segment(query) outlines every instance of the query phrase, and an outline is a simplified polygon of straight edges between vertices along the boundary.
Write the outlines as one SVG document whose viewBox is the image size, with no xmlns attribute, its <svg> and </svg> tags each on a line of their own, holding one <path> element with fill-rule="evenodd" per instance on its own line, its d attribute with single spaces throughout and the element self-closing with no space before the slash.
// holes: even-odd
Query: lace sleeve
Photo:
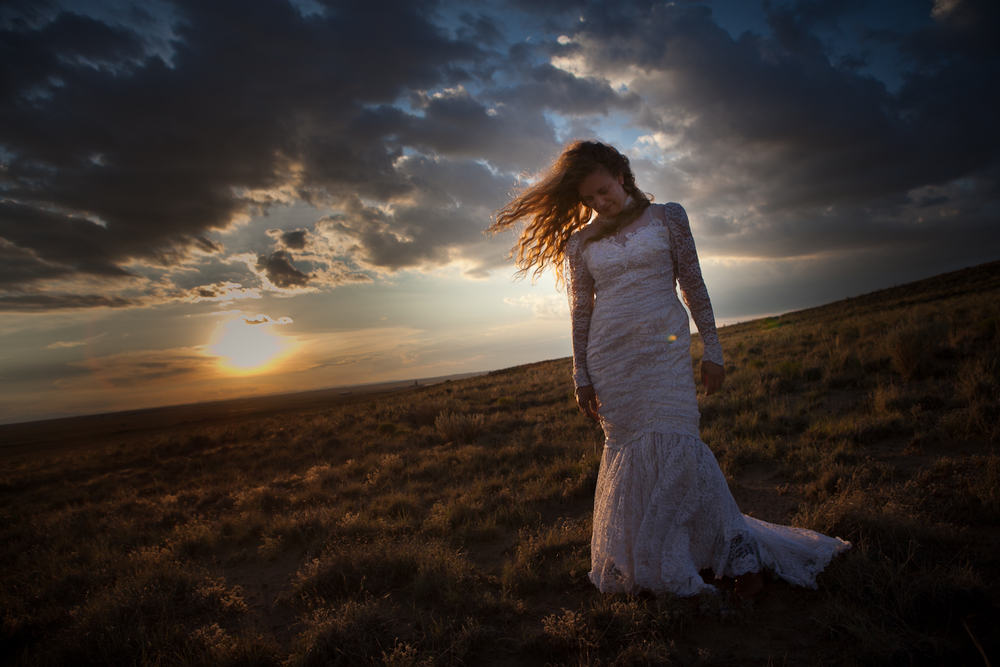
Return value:
<svg viewBox="0 0 1000 667">
<path fill-rule="evenodd" d="M 577 388 L 591 385 L 586 360 L 591 318 L 594 302 L 594 280 L 590 274 L 583 257 L 583 245 L 580 241 L 580 237 L 577 233 L 567 243 L 567 254 L 569 266 L 567 289 L 572 321 L 572 335 L 574 368 L 573 372 L 574 384 Z"/>
<path fill-rule="evenodd" d="M 665 205 L 664 214 L 674 233 L 670 236 L 676 246 L 675 253 L 678 280 L 684 300 L 688 307 L 697 328 L 701 336 L 704 347 L 703 359 L 722 365 L 724 363 L 722 350 L 718 337 L 711 301 L 701 273 L 697 252 L 686 212 L 680 204 L 670 203 Z"/>
</svg>

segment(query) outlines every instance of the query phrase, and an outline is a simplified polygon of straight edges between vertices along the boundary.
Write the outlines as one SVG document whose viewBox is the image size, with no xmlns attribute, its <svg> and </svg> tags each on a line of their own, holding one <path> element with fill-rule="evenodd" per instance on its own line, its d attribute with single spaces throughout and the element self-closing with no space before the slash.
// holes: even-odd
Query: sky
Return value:
<svg viewBox="0 0 1000 667">
<path fill-rule="evenodd" d="M 489 370 L 571 355 L 568 306 L 549 273 L 536 282 L 512 280 L 511 235 L 486 236 L 492 214 L 575 138 L 605 140 L 630 157 L 640 187 L 658 202 L 679 201 L 688 212 L 717 319 L 723 324 L 802 309 L 1000 258 L 1000 4 L 992 0 L 707 0 L 584 2 L 554 0 L 0 0 L 0 423 Z"/>
</svg>

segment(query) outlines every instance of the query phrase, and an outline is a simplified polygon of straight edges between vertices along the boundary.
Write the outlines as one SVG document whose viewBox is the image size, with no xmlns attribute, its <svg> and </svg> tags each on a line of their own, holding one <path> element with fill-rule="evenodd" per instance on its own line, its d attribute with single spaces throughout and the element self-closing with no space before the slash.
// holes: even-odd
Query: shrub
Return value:
<svg viewBox="0 0 1000 667">
<path fill-rule="evenodd" d="M 585 585 L 590 564 L 589 550 L 591 525 L 589 521 L 562 521 L 547 530 L 540 532 L 522 530 L 514 559 L 505 563 L 501 578 L 504 588 L 518 594 L 530 594 L 547 587 L 564 588 Z"/>
<path fill-rule="evenodd" d="M 993 455 L 988 458 L 984 466 L 984 470 L 982 474 L 969 483 L 968 493 L 981 503 L 984 517 L 987 521 L 995 521 L 1000 518 L 1000 456 Z"/>
<path fill-rule="evenodd" d="M 384 593 L 393 589 L 404 587 L 412 582 L 418 571 L 417 555 L 413 549 L 391 548 L 385 543 L 339 543 L 330 545 L 323 555 L 305 564 L 295 576 L 295 588 L 298 593 L 306 593 L 328 599 L 359 597 Z"/>
<path fill-rule="evenodd" d="M 975 326 L 976 333 L 984 338 L 991 340 L 995 340 L 1000 332 L 1000 318 L 993 317 L 981 320 Z"/>
<path fill-rule="evenodd" d="M 435 427 L 446 442 L 453 442 L 457 444 L 473 444 L 477 436 L 484 431 L 486 423 L 486 416 L 480 413 L 472 414 L 463 414 L 446 411 L 441 413 L 435 420 Z"/>
<path fill-rule="evenodd" d="M 299 637 L 296 649 L 286 663 L 290 667 L 326 667 L 364 665 L 375 665 L 383 662 L 378 658 L 386 648 L 397 643 L 397 637 L 390 623 L 389 615 L 374 601 L 369 600 L 361 603 L 348 601 L 338 609 L 318 608 L 303 621 L 305 629 Z"/>
<path fill-rule="evenodd" d="M 802 376 L 803 363 L 799 361 L 785 360 L 778 363 L 776 369 L 781 376 L 789 380 L 795 380 Z"/>
<path fill-rule="evenodd" d="M 885 348 L 892 360 L 894 368 L 907 381 L 911 381 L 924 375 L 929 369 L 934 354 L 940 347 L 947 333 L 947 325 L 939 323 L 932 323 L 925 325 L 903 324 L 889 331 L 884 338 Z"/>
</svg>

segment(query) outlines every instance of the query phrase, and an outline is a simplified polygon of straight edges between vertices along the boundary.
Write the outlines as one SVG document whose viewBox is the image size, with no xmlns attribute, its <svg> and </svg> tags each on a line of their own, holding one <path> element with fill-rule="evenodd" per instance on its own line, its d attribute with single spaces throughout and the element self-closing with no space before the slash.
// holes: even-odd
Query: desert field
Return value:
<svg viewBox="0 0 1000 667">
<path fill-rule="evenodd" d="M 558 359 L 430 385 L 385 388 L 367 393 L 324 392 L 0 426 L 0 665 L 288 666 L 353 665 L 979 665 L 1000 664 L 1000 314 L 1000 263 L 992 263 L 816 308 L 721 328 L 728 377 L 723 392 L 700 399 L 703 438 L 715 454 L 744 513 L 766 520 L 810 528 L 850 540 L 854 546 L 820 575 L 818 591 L 769 580 L 762 598 L 743 604 L 726 592 L 696 597 L 600 595 L 588 581 L 591 512 L 603 436 L 574 406 L 570 359 Z M 694 337 L 692 370 L 701 359 L 700 342 Z"/>
</svg>

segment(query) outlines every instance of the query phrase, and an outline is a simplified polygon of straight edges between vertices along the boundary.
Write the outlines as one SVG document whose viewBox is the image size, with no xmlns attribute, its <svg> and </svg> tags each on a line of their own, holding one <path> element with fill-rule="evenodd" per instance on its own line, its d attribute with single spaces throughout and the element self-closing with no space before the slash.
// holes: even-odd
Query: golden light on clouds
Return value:
<svg viewBox="0 0 1000 667">
<path fill-rule="evenodd" d="M 291 322 L 290 318 L 283 318 L 276 322 L 265 316 L 259 315 L 253 318 L 240 317 L 234 320 L 218 323 L 212 335 L 211 341 L 206 347 L 217 359 L 220 370 L 229 375 L 244 375 L 260 373 L 270 370 L 292 351 L 292 343 L 274 329 L 274 324 Z"/>
</svg>

